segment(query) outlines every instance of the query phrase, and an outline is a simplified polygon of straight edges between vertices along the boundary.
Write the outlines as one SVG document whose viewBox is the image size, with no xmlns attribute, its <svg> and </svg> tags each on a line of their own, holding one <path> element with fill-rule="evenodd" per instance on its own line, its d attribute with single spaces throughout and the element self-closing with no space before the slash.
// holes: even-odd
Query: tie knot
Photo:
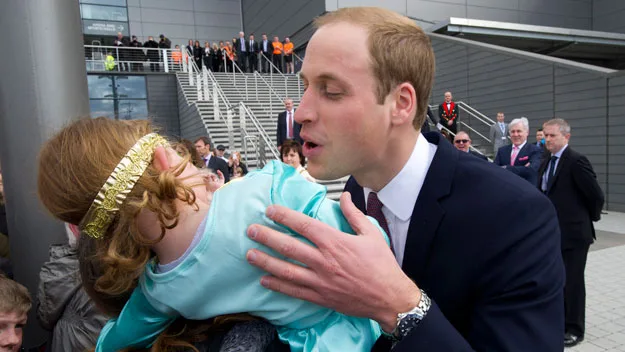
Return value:
<svg viewBox="0 0 625 352">
<path fill-rule="evenodd" d="M 383 206 L 382 202 L 381 202 L 377 196 L 377 193 L 373 192 L 370 192 L 368 196 L 367 203 L 367 210 L 369 210 L 369 208 L 374 209 L 381 209 Z"/>
<path fill-rule="evenodd" d="M 552 162 L 554 162 L 559 158 L 556 156 L 552 156 L 551 159 Z"/>
<path fill-rule="evenodd" d="M 515 150 L 518 150 L 519 149 L 518 146 L 513 146 L 514 151 Z"/>
</svg>

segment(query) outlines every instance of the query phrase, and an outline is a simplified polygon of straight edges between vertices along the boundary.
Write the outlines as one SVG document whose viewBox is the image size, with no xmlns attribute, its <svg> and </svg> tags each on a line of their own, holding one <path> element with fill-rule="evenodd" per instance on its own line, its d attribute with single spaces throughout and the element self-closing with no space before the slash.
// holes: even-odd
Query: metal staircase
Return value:
<svg viewBox="0 0 625 352">
<path fill-rule="evenodd" d="M 238 151 L 242 153 L 245 162 L 250 170 L 263 166 L 268 160 L 279 159 L 276 143 L 277 115 L 284 110 L 283 100 L 288 96 L 292 98 L 296 107 L 300 101 L 302 89 L 301 81 L 294 75 L 247 73 L 215 73 L 208 71 L 200 71 L 191 63 L 181 72 L 176 73 L 185 101 L 178 103 L 195 106 L 210 137 L 215 145 L 222 144 L 226 145 L 229 151 Z M 329 198 L 338 199 L 346 181 L 347 177 L 339 180 L 318 182 L 326 186 Z"/>
</svg>

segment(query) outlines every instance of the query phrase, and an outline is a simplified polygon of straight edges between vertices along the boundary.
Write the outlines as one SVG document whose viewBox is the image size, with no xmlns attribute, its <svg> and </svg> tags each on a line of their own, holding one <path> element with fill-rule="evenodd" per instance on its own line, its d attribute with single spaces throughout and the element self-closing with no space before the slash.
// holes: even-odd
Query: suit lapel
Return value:
<svg viewBox="0 0 625 352">
<path fill-rule="evenodd" d="M 527 152 L 529 147 L 529 143 L 526 142 L 524 146 L 519 151 L 514 162 L 514 166 L 522 166 L 526 164 L 527 162 L 526 160 L 524 163 L 517 165 L 517 163 L 521 157 L 524 157 L 529 154 Z"/>
<path fill-rule="evenodd" d="M 440 205 L 439 200 L 450 193 L 457 164 L 459 152 L 437 132 L 431 132 L 425 135 L 429 143 L 438 145 L 437 151 L 428 170 L 427 174 L 413 210 L 407 236 L 402 267 L 403 271 L 412 279 L 419 282 L 426 268 L 430 253 L 430 248 L 439 226 L 445 214 L 445 210 Z"/>
</svg>

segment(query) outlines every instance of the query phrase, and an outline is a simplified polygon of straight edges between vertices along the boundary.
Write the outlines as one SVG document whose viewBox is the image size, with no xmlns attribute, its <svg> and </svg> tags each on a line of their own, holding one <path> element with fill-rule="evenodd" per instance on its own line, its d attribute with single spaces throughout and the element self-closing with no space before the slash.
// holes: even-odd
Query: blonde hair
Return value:
<svg viewBox="0 0 625 352">
<path fill-rule="evenodd" d="M 0 313 L 16 313 L 19 315 L 26 315 L 32 306 L 32 303 L 29 291 L 22 285 L 15 281 L 10 279 L 4 275 L 0 273 Z"/>
<path fill-rule="evenodd" d="M 38 195 L 45 207 L 59 220 L 77 225 L 85 215 L 96 195 L 116 166 L 132 146 L 144 135 L 154 132 L 150 122 L 144 120 L 118 121 L 101 117 L 94 119 L 82 119 L 67 126 L 43 145 L 39 156 Z M 162 239 L 166 229 L 172 229 L 177 225 L 179 213 L 175 201 L 180 200 L 191 205 L 195 204 L 195 193 L 178 178 L 188 161 L 186 157 L 181 164 L 169 170 L 160 172 L 150 164 L 127 197 L 103 238 L 95 242 L 95 252 L 101 264 L 101 276 L 95 281 L 94 289 L 106 295 L 119 296 L 136 287 L 138 277 L 143 273 L 146 264 L 152 255 L 150 246 Z M 161 235 L 156 241 L 150 241 L 139 233 L 136 223 L 136 216 L 143 210 L 155 213 L 159 219 Z"/>
<path fill-rule="evenodd" d="M 368 47 L 371 60 L 371 66 L 377 85 L 376 93 L 379 105 L 383 103 L 388 94 L 398 85 L 405 82 L 410 83 L 415 89 L 417 101 L 417 110 L 413 122 L 414 129 L 420 129 L 425 119 L 425 114 L 432 87 L 435 70 L 435 58 L 430 39 L 423 30 L 408 18 L 392 11 L 380 8 L 370 7 L 353 7 L 336 10 L 315 19 L 314 24 L 317 29 L 327 25 L 344 22 L 363 27 L 368 33 Z"/>
</svg>

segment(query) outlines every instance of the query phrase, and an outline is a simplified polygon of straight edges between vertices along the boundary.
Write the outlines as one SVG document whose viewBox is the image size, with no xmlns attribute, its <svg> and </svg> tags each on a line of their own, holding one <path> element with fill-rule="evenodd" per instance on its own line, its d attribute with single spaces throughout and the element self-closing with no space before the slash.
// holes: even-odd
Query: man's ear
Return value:
<svg viewBox="0 0 625 352">
<path fill-rule="evenodd" d="M 414 87 L 409 82 L 404 82 L 397 86 L 391 96 L 393 100 L 392 105 L 391 123 L 395 125 L 402 125 L 406 123 L 412 124 L 417 108 L 416 93 Z"/>
<path fill-rule="evenodd" d="M 162 171 L 168 170 L 170 167 L 170 163 L 168 159 L 167 152 L 165 148 L 161 146 L 158 146 L 154 151 L 153 160 L 153 164 L 156 168 L 157 170 Z"/>
</svg>

